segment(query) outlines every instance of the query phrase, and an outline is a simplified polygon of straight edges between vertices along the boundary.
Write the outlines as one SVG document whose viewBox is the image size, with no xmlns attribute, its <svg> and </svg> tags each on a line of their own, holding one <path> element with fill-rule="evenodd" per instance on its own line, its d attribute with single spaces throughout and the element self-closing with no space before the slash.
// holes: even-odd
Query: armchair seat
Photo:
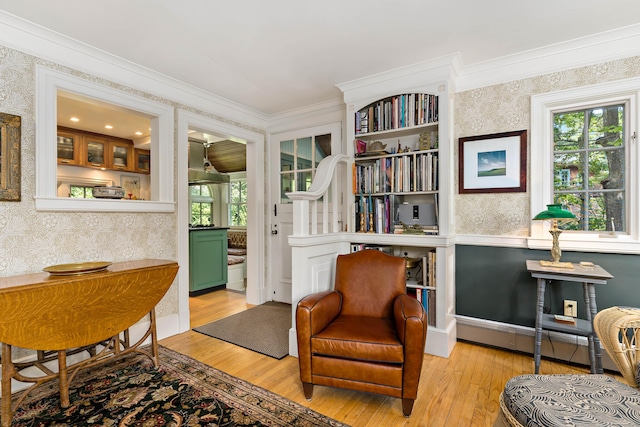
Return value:
<svg viewBox="0 0 640 427">
<path fill-rule="evenodd" d="M 403 347 L 396 334 L 395 324 L 389 319 L 385 319 L 357 316 L 340 316 L 325 329 L 311 338 L 311 346 L 313 354 L 363 361 L 393 363 L 402 363 L 404 355 Z"/>
</svg>

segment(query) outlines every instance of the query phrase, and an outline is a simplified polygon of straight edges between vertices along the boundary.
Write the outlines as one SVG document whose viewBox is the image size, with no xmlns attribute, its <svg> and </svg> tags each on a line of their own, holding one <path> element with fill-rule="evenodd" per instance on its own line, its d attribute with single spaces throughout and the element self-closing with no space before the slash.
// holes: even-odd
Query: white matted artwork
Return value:
<svg viewBox="0 0 640 427">
<path fill-rule="evenodd" d="M 124 190 L 126 200 L 127 199 L 131 199 L 136 200 L 140 198 L 140 177 L 137 176 L 121 175 L 121 183 L 120 181 L 121 186 Z"/>
<path fill-rule="evenodd" d="M 507 192 L 526 192 L 526 154 L 527 130 L 463 138 L 459 138 L 459 193 L 484 193 Z"/>
</svg>

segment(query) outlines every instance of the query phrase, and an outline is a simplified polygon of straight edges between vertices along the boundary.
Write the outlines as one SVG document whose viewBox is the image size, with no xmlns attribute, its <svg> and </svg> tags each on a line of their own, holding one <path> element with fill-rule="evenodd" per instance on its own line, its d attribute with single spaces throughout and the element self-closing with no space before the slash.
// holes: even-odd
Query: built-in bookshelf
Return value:
<svg viewBox="0 0 640 427">
<path fill-rule="evenodd" d="M 408 277 L 407 291 L 420 300 L 427 309 L 430 323 L 425 352 L 447 358 L 456 343 L 454 288 L 455 248 L 450 233 L 452 225 L 453 159 L 450 131 L 450 79 L 454 70 L 453 64 L 438 63 L 434 68 L 432 63 L 373 76 L 339 85 L 344 94 L 346 109 L 347 153 L 353 157 L 350 178 L 344 185 L 351 190 L 349 209 L 344 213 L 351 242 L 393 247 L 395 256 L 402 256 L 406 251 L 412 259 L 426 257 L 422 272 L 433 272 L 425 278 Z M 428 265 L 430 252 L 432 265 Z"/>
<path fill-rule="evenodd" d="M 418 93 L 393 96 L 372 103 L 356 112 L 354 120 L 355 131 L 354 150 L 353 190 L 355 197 L 355 232 L 382 233 L 438 234 L 439 151 L 438 110 L 438 96 Z"/>
</svg>

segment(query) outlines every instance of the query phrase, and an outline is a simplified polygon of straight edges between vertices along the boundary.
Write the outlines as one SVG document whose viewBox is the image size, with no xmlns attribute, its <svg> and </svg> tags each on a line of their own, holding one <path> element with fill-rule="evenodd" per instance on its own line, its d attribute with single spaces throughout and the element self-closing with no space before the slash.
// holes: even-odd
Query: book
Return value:
<svg viewBox="0 0 640 427">
<path fill-rule="evenodd" d="M 554 316 L 554 320 L 557 322 L 562 323 L 575 325 L 577 323 L 576 322 L 575 318 L 568 316 L 566 316 L 557 314 L 555 315 Z"/>
</svg>

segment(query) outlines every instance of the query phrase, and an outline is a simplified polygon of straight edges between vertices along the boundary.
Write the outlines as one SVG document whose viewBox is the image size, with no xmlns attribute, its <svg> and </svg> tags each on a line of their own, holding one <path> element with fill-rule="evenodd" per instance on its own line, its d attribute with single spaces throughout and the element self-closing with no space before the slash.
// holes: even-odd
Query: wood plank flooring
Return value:
<svg viewBox="0 0 640 427">
<path fill-rule="evenodd" d="M 161 345 L 170 348 L 230 374 L 236 376 L 354 427 L 380 427 L 413 426 L 446 427 L 492 426 L 499 410 L 498 397 L 508 379 L 516 375 L 532 373 L 534 368 L 532 356 L 462 342 L 458 342 L 449 358 L 425 355 L 418 394 L 411 417 L 407 418 L 402 416 L 400 399 L 346 390 L 315 386 L 313 401 L 307 401 L 304 397 L 299 379 L 297 358 L 288 356 L 280 361 L 193 331 L 189 331 L 160 341 Z M 246 303 L 244 294 L 231 291 L 217 291 L 190 299 L 191 327 L 196 327 L 250 308 Z M 540 373 L 588 373 L 588 368 L 577 367 L 549 360 L 543 360 Z"/>
</svg>

